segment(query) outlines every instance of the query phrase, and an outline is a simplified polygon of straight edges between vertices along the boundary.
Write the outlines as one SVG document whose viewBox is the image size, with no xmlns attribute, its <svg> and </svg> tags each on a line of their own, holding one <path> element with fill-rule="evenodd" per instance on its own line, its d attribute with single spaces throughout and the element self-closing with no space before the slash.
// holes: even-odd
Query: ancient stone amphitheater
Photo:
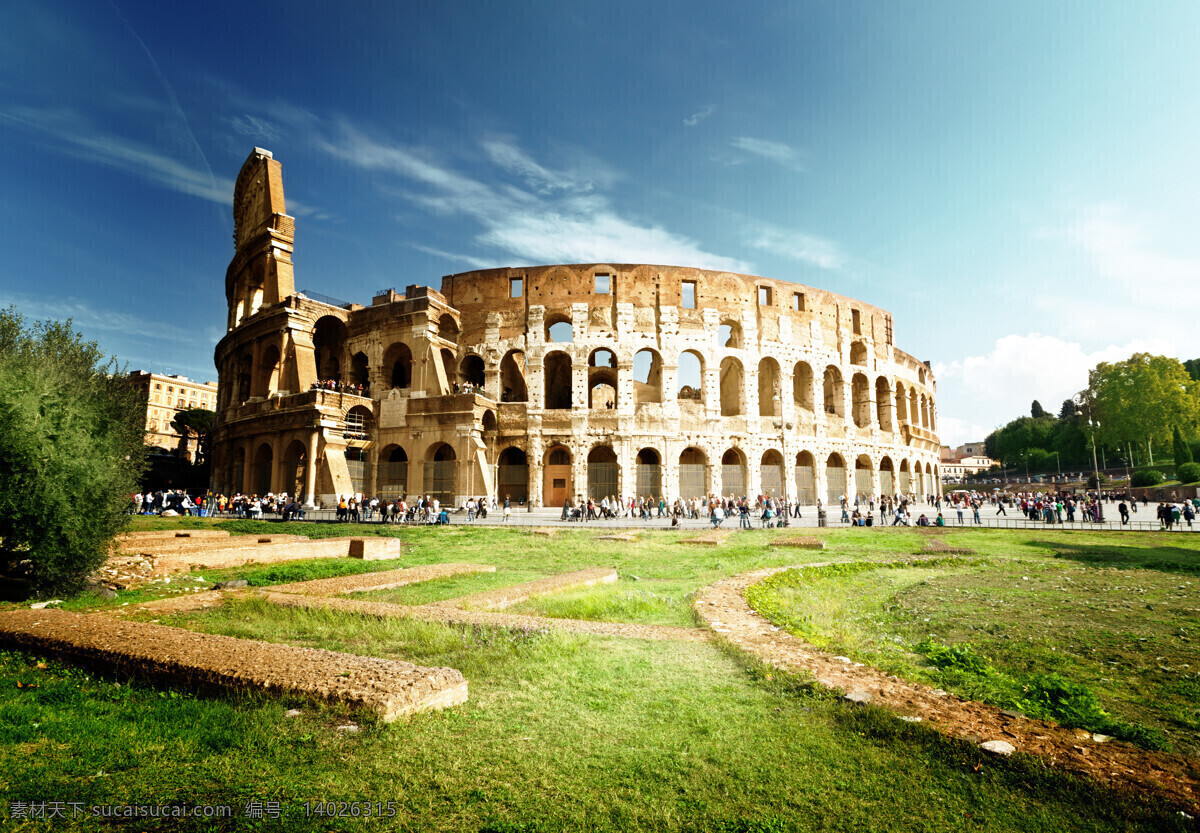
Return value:
<svg viewBox="0 0 1200 833">
<path fill-rule="evenodd" d="M 295 291 L 292 262 L 295 220 L 286 213 L 280 165 L 267 150 L 255 149 L 239 173 L 234 196 L 235 254 L 227 272 L 228 330 L 216 348 L 220 398 L 212 445 L 214 490 L 225 493 L 287 492 L 326 507 L 350 492 L 385 497 L 431 495 L 445 503 L 478 494 L 555 506 L 579 496 L 632 495 L 678 497 L 773 494 L 808 503 L 835 503 L 842 494 L 928 493 L 939 478 L 933 377 L 928 366 L 894 346 L 892 315 L 861 301 L 786 281 L 682 267 L 620 264 L 581 264 L 483 270 L 445 276 L 439 290 L 419 285 L 384 291 L 367 306 Z"/>
</svg>

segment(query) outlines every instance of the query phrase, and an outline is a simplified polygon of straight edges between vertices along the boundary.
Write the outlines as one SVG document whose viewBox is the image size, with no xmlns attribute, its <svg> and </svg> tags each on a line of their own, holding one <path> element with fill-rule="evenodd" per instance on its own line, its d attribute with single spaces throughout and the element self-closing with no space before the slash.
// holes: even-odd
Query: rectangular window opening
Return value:
<svg viewBox="0 0 1200 833">
<path fill-rule="evenodd" d="M 519 298 L 523 296 L 523 278 L 518 277 L 514 278 L 510 278 L 510 298 Z"/>
<path fill-rule="evenodd" d="M 793 293 L 793 309 L 796 311 L 805 311 L 805 297 L 804 293 Z"/>
<path fill-rule="evenodd" d="M 852 325 L 853 333 L 857 335 L 861 333 L 861 314 L 859 310 L 852 310 Z"/>
<path fill-rule="evenodd" d="M 682 307 L 685 309 L 696 309 L 696 283 L 693 281 L 684 281 L 682 284 Z"/>
<path fill-rule="evenodd" d="M 761 306 L 771 306 L 771 288 L 764 286 L 758 286 L 758 304 Z"/>
<path fill-rule="evenodd" d="M 611 290 L 611 276 L 607 274 L 596 274 L 594 277 L 594 290 L 595 294 L 610 294 Z"/>
</svg>

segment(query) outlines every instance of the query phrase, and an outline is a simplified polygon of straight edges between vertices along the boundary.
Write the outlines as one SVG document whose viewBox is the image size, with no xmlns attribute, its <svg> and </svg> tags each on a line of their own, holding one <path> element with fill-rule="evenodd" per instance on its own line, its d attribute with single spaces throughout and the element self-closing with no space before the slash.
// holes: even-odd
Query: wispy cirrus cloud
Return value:
<svg viewBox="0 0 1200 833">
<path fill-rule="evenodd" d="M 432 211 L 468 217 L 480 226 L 475 242 L 534 263 L 571 262 L 628 262 L 678 264 L 740 272 L 751 271 L 747 262 L 709 252 L 693 241 L 658 225 L 625 218 L 598 189 L 596 178 L 575 170 L 553 170 L 539 163 L 509 139 L 485 141 L 483 148 L 494 168 L 473 176 L 462 173 L 430 150 L 383 143 L 344 122 L 337 127 L 333 138 L 320 141 L 320 146 L 330 154 L 359 168 L 396 174 L 402 180 L 404 196 Z M 515 176 L 522 181 L 518 185 L 504 178 Z"/>
<path fill-rule="evenodd" d="M 767 252 L 810 264 L 826 270 L 840 269 L 845 264 L 845 257 L 835 243 L 812 235 L 789 231 L 773 227 L 759 227 L 752 230 L 749 237 L 750 245 Z"/>
<path fill-rule="evenodd" d="M 685 118 L 682 123 L 686 126 L 690 127 L 694 127 L 701 121 L 712 115 L 716 109 L 716 105 L 707 105 L 689 117 Z"/>
<path fill-rule="evenodd" d="M 804 166 L 801 154 L 789 145 L 784 143 L 744 136 L 736 138 L 730 145 L 737 150 L 774 162 L 794 171 L 804 171 Z"/>
</svg>

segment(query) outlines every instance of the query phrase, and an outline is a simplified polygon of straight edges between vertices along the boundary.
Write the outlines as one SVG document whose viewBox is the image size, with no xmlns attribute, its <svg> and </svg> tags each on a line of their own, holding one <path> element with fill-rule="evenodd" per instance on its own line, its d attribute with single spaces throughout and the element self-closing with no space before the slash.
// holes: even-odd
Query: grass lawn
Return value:
<svg viewBox="0 0 1200 833">
<path fill-rule="evenodd" d="M 232 804 L 232 819 L 178 819 L 151 830 L 680 830 L 684 831 L 881 830 L 1188 830 L 1173 809 L 1111 793 L 1019 757 L 1000 761 L 872 708 L 849 707 L 834 696 L 710 643 L 658 642 L 542 631 L 512 632 L 284 608 L 247 600 L 160 621 L 191 629 L 459 668 L 471 683 L 466 705 L 388 725 L 326 707 L 254 696 L 202 693 L 101 676 L 20 653 L 0 653 L 0 781 L 5 829 L 96 829 L 93 819 L 20 822 L 9 818 L 14 801 L 79 801 L 87 805 L 177 801 Z M 930 568 L 881 569 L 820 577 L 777 591 L 775 601 L 814 639 L 918 676 L 938 674 L 912 646 L 932 635 L 947 645 L 968 641 L 997 668 L 1067 673 L 1093 687 L 1114 715 L 1160 729 L 1178 750 L 1193 754 L 1184 724 L 1197 716 L 1171 687 L 1196 676 L 1147 670 L 1153 662 L 1173 668 L 1189 664 L 1188 645 L 1197 621 L 1182 587 L 1200 579 L 1197 552 L 1156 546 L 1161 536 L 967 530 L 939 538 L 976 551 Z M 203 573 L 206 580 L 244 576 L 257 585 L 447 561 L 493 563 L 498 571 L 358 596 L 416 605 L 593 566 L 616 567 L 618 583 L 529 600 L 514 612 L 691 627 L 690 594 L 717 579 L 759 567 L 831 560 L 887 562 L 917 553 L 925 539 L 913 530 L 828 530 L 825 553 L 770 547 L 776 531 L 753 531 L 718 549 L 680 545 L 681 533 L 657 533 L 632 543 L 594 541 L 595 530 L 566 531 L 548 539 L 517 529 L 389 529 L 407 542 L 399 562 L 310 561 Z M 336 818 L 308 813 L 324 800 L 368 802 L 391 818 Z M 238 524 L 236 530 L 352 534 L 346 525 Z M 247 801 L 279 802 L 282 820 L 246 818 Z M 175 582 L 120 597 L 112 605 L 187 587 Z M 1135 705 L 1146 696 L 1160 699 L 1152 713 Z M 1098 635 L 1119 628 L 1123 636 L 1108 645 Z"/>
</svg>

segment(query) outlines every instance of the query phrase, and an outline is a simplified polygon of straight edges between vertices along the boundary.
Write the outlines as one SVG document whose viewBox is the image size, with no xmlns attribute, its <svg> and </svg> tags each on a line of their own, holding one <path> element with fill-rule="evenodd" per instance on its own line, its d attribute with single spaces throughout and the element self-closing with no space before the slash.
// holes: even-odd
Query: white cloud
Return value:
<svg viewBox="0 0 1200 833">
<path fill-rule="evenodd" d="M 844 258 L 835 243 L 810 235 L 769 227 L 755 229 L 751 234 L 750 245 L 768 252 L 815 265 L 823 269 L 840 269 L 844 262 Z"/>
<path fill-rule="evenodd" d="M 712 115 L 716 109 L 716 105 L 707 105 L 689 117 L 683 119 L 683 124 L 689 127 L 693 127 L 701 121 Z"/>
<path fill-rule="evenodd" d="M 799 155 L 791 146 L 783 143 L 749 137 L 738 137 L 731 144 L 734 148 L 777 163 L 792 170 L 799 171 L 805 170 Z"/>
<path fill-rule="evenodd" d="M 484 172 L 488 182 L 458 172 L 429 151 L 379 143 L 346 123 L 340 125 L 336 139 L 320 141 L 320 146 L 333 155 L 361 168 L 391 172 L 410 182 L 405 197 L 444 214 L 468 216 L 482 227 L 475 241 L 533 263 L 578 262 L 629 262 L 683 265 L 740 272 L 750 272 L 750 265 L 742 261 L 707 252 L 693 241 L 658 226 L 622 217 L 607 198 L 593 189 L 599 182 L 574 170 L 552 171 L 534 160 L 510 140 L 489 140 L 483 147 L 498 169 Z M 500 179 L 504 174 L 521 176 L 526 189 Z"/>
</svg>

